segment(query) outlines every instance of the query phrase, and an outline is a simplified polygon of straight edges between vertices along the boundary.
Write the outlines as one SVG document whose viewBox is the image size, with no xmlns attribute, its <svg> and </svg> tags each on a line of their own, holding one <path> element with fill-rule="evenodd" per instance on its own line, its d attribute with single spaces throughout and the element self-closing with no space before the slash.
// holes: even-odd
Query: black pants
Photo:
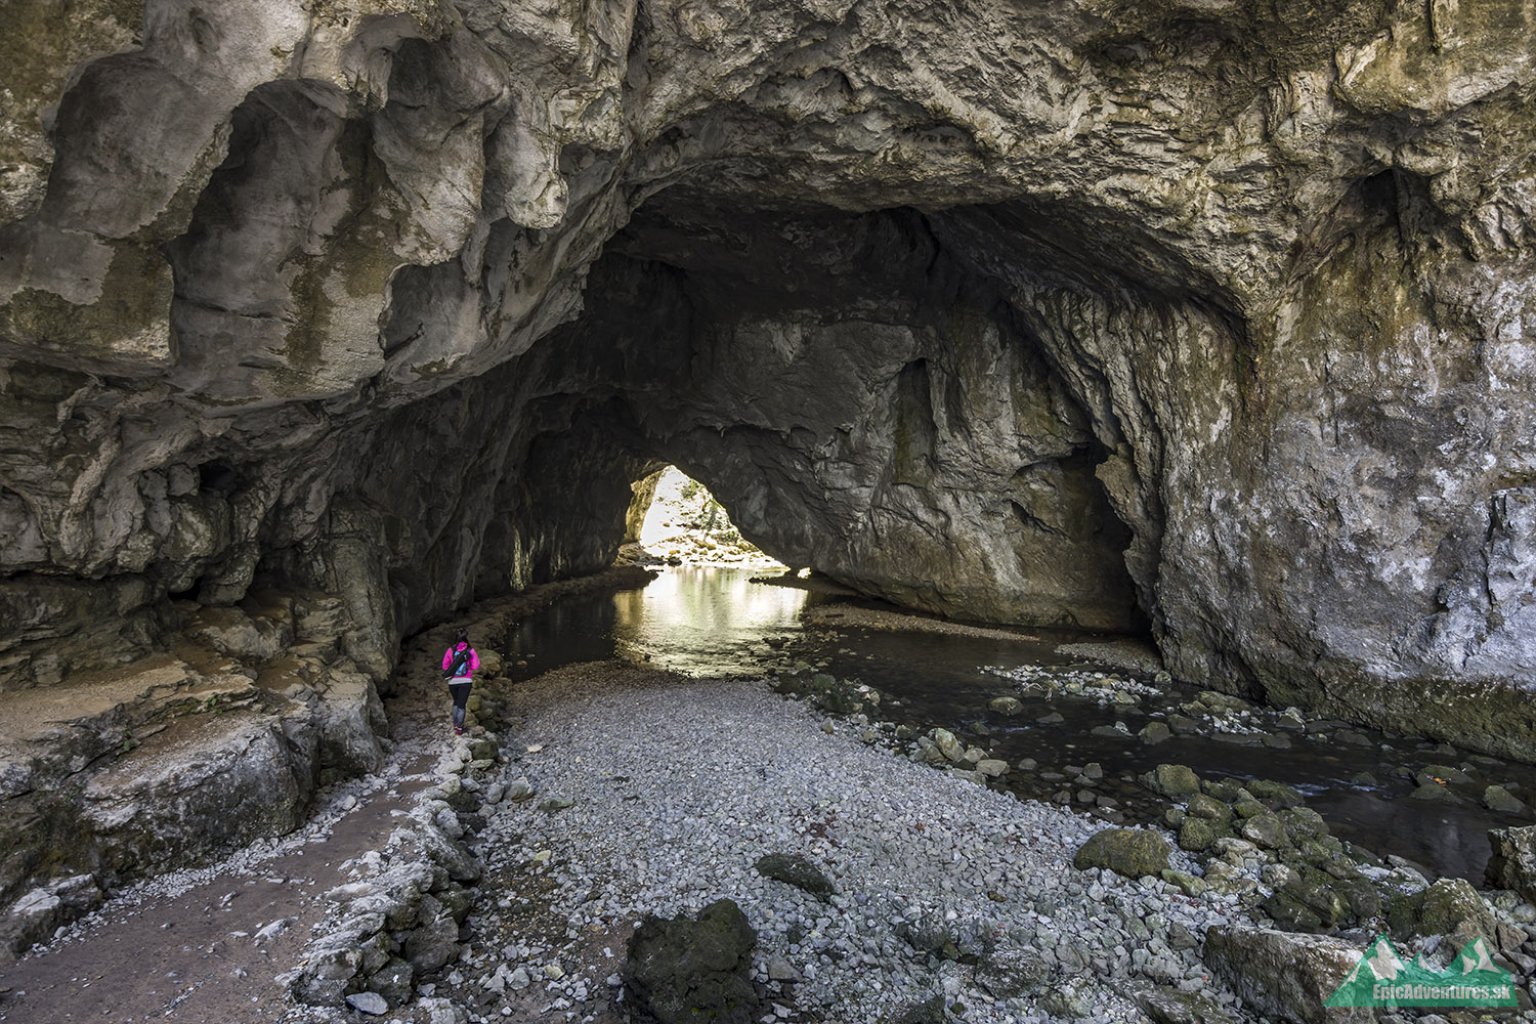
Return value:
<svg viewBox="0 0 1536 1024">
<path fill-rule="evenodd" d="M 462 727 L 465 721 L 466 709 L 472 686 L 471 680 L 461 682 L 450 682 L 449 687 L 453 702 L 453 710 L 452 714 L 453 722 L 456 727 Z"/>
</svg>

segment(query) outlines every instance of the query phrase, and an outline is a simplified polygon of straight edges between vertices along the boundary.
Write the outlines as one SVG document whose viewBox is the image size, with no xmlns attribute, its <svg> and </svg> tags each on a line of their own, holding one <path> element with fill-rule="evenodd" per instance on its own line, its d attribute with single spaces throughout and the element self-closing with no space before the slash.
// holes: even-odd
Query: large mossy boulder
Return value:
<svg viewBox="0 0 1536 1024">
<path fill-rule="evenodd" d="M 661 1024 L 752 1024 L 762 1016 L 764 1007 L 750 977 L 751 953 L 756 944 L 756 934 L 735 902 L 724 898 L 704 908 L 695 919 L 647 917 L 631 941 L 623 975 L 634 1021 Z"/>
<path fill-rule="evenodd" d="M 1302 863 L 1296 865 L 1291 878 L 1262 903 L 1263 910 L 1277 923 L 1285 927 L 1305 931 L 1319 931 L 1353 926 L 1380 916 L 1382 908 L 1380 895 L 1373 884 L 1357 872 L 1349 873 L 1339 865 L 1334 868 L 1339 874 Z"/>
<path fill-rule="evenodd" d="M 1106 869 L 1127 877 L 1158 876 L 1169 867 L 1170 845 L 1162 835 L 1145 829 L 1127 828 L 1111 828 L 1095 833 L 1079 848 L 1072 865 L 1079 870 L 1094 868 Z"/>
<path fill-rule="evenodd" d="M 1172 799 L 1181 799 L 1199 793 L 1201 789 L 1200 781 L 1197 775 L 1188 766 L 1171 764 L 1161 764 L 1141 777 L 1142 783 L 1154 792 Z"/>
</svg>

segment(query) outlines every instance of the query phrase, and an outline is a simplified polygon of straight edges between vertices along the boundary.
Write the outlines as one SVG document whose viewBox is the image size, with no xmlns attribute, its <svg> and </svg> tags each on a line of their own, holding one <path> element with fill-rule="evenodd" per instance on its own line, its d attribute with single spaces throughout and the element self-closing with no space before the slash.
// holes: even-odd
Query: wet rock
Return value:
<svg viewBox="0 0 1536 1024">
<path fill-rule="evenodd" d="M 795 887 L 818 897 L 826 898 L 834 892 L 833 884 L 818 867 L 803 856 L 797 854 L 771 853 L 758 858 L 754 868 L 763 876 Z"/>
<path fill-rule="evenodd" d="M 1197 720 L 1186 715 L 1174 713 L 1168 715 L 1167 722 L 1171 730 L 1178 735 L 1199 735 L 1203 730 L 1201 723 Z"/>
<path fill-rule="evenodd" d="M 1484 806 L 1493 811 L 1510 814 L 1529 814 L 1529 809 L 1527 805 L 1502 785 L 1492 784 L 1485 788 L 1482 799 Z"/>
<path fill-rule="evenodd" d="M 929 734 L 933 742 L 944 758 L 954 764 L 959 764 L 965 760 L 965 747 L 952 732 L 943 728 L 934 728 Z"/>
<path fill-rule="evenodd" d="M 1325 1024 L 1327 1019 L 1323 1001 L 1343 982 L 1360 958 L 1361 951 L 1349 943 L 1322 936 L 1307 936 L 1244 926 L 1219 926 L 1208 929 L 1204 957 L 1205 963 L 1239 994 L 1247 1005 L 1266 1019 L 1290 1021 L 1294 1024 Z"/>
<path fill-rule="evenodd" d="M 1443 764 L 1429 764 L 1415 774 L 1415 780 L 1422 785 L 1431 782 L 1464 784 L 1472 781 L 1470 774 L 1460 768 Z"/>
<path fill-rule="evenodd" d="M 1127 877 L 1159 876 L 1161 872 L 1169 867 L 1170 846 L 1162 835 L 1146 829 L 1124 828 L 1111 828 L 1095 833 L 1078 849 L 1072 865 L 1079 870 L 1098 868 L 1110 870 Z"/>
<path fill-rule="evenodd" d="M 1177 799 L 1193 795 L 1200 792 L 1200 780 L 1193 770 L 1184 765 L 1160 764 L 1153 770 L 1141 776 L 1142 783 L 1154 792 L 1166 797 Z"/>
<path fill-rule="evenodd" d="M 724 1024 L 754 1024 L 764 1011 L 750 978 L 751 954 L 757 938 L 741 909 L 732 900 L 720 900 L 704 908 L 696 919 L 647 917 L 631 941 L 623 973 L 627 993 L 633 1000 L 632 1011 L 638 1020 L 667 1024 L 692 1024 L 703 1019 Z"/>
<path fill-rule="evenodd" d="M 1433 781 L 1428 781 L 1421 784 L 1409 794 L 1411 799 L 1432 803 L 1458 804 L 1464 801 L 1445 784 Z"/>
<path fill-rule="evenodd" d="M 1022 702 L 1011 696 L 1000 696 L 990 701 L 989 706 L 992 711 L 1011 717 L 1022 713 L 1024 709 Z"/>
<path fill-rule="evenodd" d="M 1486 879 L 1491 886 L 1515 891 L 1528 902 L 1536 903 L 1536 826 L 1520 826 L 1490 830 L 1488 836 L 1493 852 L 1486 870 Z"/>
<path fill-rule="evenodd" d="M 1387 920 L 1393 934 L 1404 938 L 1428 935 L 1442 935 L 1451 937 L 1458 947 L 1479 936 L 1496 942 L 1496 923 L 1493 915 L 1475 888 L 1464 879 L 1444 877 L 1420 892 L 1395 895 L 1388 902 Z"/>
<path fill-rule="evenodd" d="M 976 771 L 982 775 L 991 778 L 998 778 L 1008 773 L 1010 767 L 1006 761 L 998 759 L 982 759 L 976 763 Z"/>
<path fill-rule="evenodd" d="M 1171 729 L 1166 723 L 1159 721 L 1153 721 L 1144 726 L 1138 733 L 1139 738 L 1148 745 L 1155 745 L 1171 739 L 1173 734 Z"/>
</svg>

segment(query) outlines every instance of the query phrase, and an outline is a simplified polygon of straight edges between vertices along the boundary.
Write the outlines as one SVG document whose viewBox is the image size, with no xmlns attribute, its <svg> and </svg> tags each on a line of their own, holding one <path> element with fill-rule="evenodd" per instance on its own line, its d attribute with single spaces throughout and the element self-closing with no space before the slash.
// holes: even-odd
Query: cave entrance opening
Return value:
<svg viewBox="0 0 1536 1024">
<path fill-rule="evenodd" d="M 626 520 L 626 544 L 637 545 L 635 552 L 641 560 L 676 565 L 702 565 L 742 567 L 757 570 L 783 570 L 787 568 L 744 537 L 721 502 L 700 482 L 674 466 L 665 465 L 632 483 L 634 495 Z"/>
</svg>

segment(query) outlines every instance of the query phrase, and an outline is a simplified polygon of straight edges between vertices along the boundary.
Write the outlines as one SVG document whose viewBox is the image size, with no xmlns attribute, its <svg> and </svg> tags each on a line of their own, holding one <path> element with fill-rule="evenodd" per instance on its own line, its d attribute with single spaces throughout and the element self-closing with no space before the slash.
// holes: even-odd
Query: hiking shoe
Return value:
<svg viewBox="0 0 1536 1024">
<path fill-rule="evenodd" d="M 464 735 L 464 726 L 454 726 L 454 735 Z"/>
</svg>

